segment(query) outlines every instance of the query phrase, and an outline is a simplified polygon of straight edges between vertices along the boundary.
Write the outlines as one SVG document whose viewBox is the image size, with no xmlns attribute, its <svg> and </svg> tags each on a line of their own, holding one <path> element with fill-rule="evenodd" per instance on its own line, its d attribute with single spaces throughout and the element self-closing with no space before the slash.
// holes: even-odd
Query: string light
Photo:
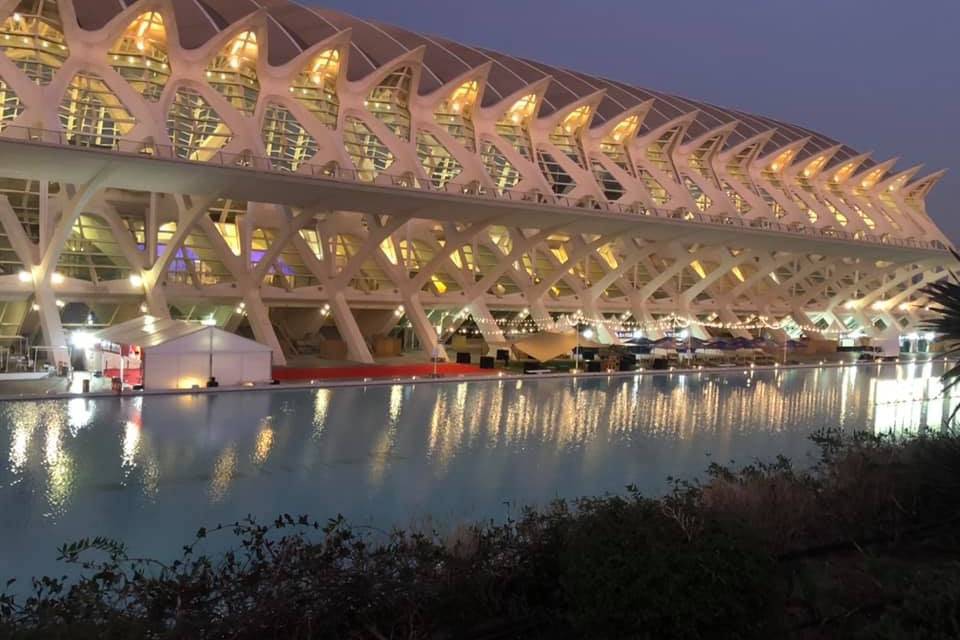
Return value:
<svg viewBox="0 0 960 640">
<path fill-rule="evenodd" d="M 549 314 L 544 318 L 536 318 L 529 313 L 529 309 L 524 309 L 513 317 L 474 317 L 467 308 L 457 312 L 442 311 L 436 328 L 439 335 L 456 335 L 471 336 L 488 335 L 492 337 L 519 336 L 551 330 L 584 327 L 595 329 L 603 329 L 622 338 L 640 338 L 644 332 L 657 332 L 676 335 L 694 328 L 713 329 L 727 331 L 757 331 L 768 330 L 792 333 L 813 333 L 837 337 L 850 336 L 858 332 L 845 327 L 834 328 L 811 324 L 801 324 L 790 318 L 776 320 L 762 314 L 752 314 L 746 318 L 731 322 L 719 321 L 717 313 L 712 313 L 705 319 L 671 313 L 661 318 L 648 321 L 638 321 L 630 311 L 610 317 L 600 316 L 588 316 L 581 310 L 555 316 Z"/>
</svg>

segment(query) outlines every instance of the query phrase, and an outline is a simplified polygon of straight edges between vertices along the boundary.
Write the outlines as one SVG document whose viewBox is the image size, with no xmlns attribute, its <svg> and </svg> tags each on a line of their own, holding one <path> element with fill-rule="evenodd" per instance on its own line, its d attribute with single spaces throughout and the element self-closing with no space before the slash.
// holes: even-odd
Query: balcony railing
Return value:
<svg viewBox="0 0 960 640">
<path fill-rule="evenodd" d="M 477 181 L 469 182 L 451 181 L 442 189 L 435 188 L 429 180 L 421 180 L 412 172 L 399 175 L 376 171 L 376 178 L 370 179 L 374 171 L 340 167 L 336 162 L 322 165 L 307 162 L 300 165 L 296 172 L 276 167 L 270 158 L 258 157 L 247 153 L 235 154 L 218 151 L 202 152 L 208 157 L 203 160 L 184 159 L 173 145 L 116 138 L 108 139 L 111 144 L 103 144 L 104 136 L 91 134 L 67 134 L 61 131 L 8 125 L 3 131 L 3 138 L 47 145 L 78 147 L 160 160 L 210 165 L 286 175 L 451 194 L 472 198 L 520 202 L 527 204 L 606 212 L 631 217 L 641 216 L 674 220 L 726 228 L 735 227 L 770 231 L 804 237 L 841 240 L 947 252 L 950 248 L 939 240 L 928 241 L 825 228 L 783 223 L 765 219 L 745 219 L 735 214 L 707 214 L 682 208 L 671 210 L 651 208 L 638 203 L 629 205 L 587 197 L 575 200 L 561 195 L 540 192 L 490 189 Z"/>
</svg>

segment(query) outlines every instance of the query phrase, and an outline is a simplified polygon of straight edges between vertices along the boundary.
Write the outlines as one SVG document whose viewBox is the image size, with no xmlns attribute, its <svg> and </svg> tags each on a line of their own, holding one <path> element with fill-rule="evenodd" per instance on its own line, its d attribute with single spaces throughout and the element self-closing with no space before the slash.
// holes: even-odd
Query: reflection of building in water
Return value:
<svg viewBox="0 0 960 640">
<path fill-rule="evenodd" d="M 198 398 L 142 398 L 109 405 L 104 400 L 6 404 L 0 426 L 8 486 L 36 484 L 52 518 L 65 513 L 91 472 L 155 502 L 163 489 L 187 478 L 212 503 L 223 504 L 239 498 L 235 490 L 236 479 L 290 473 L 299 481 L 312 482 L 344 472 L 365 488 L 391 488 L 394 473 L 407 474 L 413 466 L 435 479 L 451 477 L 479 457 L 493 461 L 530 453 L 542 467 L 572 463 L 580 474 L 595 472 L 608 462 L 611 449 L 634 448 L 643 456 L 643 442 L 666 441 L 677 451 L 730 450 L 742 439 L 808 432 L 824 427 L 871 428 L 880 433 L 914 433 L 926 427 L 937 428 L 959 400 L 942 398 L 939 379 L 944 363 L 919 365 L 688 374 L 566 381 L 467 382 L 277 393 L 239 394 Z M 510 469 L 495 466 L 483 469 L 491 482 Z M 174 414 L 185 418 L 170 425 Z"/>
<path fill-rule="evenodd" d="M 905 435 L 914 434 L 926 429 L 940 429 L 951 415 L 960 400 L 956 389 L 944 395 L 942 382 L 938 376 L 943 370 L 944 364 L 929 362 L 922 365 L 898 367 L 896 379 L 871 379 L 871 385 L 875 399 L 873 424 L 875 433 L 882 434 Z"/>
</svg>

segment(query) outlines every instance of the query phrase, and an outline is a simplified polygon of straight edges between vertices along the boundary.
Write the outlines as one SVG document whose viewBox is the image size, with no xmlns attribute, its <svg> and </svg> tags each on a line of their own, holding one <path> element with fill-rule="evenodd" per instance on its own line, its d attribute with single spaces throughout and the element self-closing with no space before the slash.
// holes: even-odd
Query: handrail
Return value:
<svg viewBox="0 0 960 640">
<path fill-rule="evenodd" d="M 10 125 L 2 129 L 0 139 L 23 140 L 37 144 L 78 147 L 170 161 L 180 161 L 329 180 L 343 181 L 453 194 L 465 197 L 501 200 L 540 205 L 593 210 L 632 216 L 639 215 L 716 226 L 768 230 L 787 234 L 949 252 L 949 247 L 938 241 L 922 241 L 846 231 L 829 228 L 819 228 L 762 219 L 746 220 L 734 214 L 708 214 L 681 208 L 669 210 L 598 200 L 588 196 L 577 201 L 565 196 L 532 191 L 526 192 L 490 189 L 476 181 L 468 182 L 450 181 L 441 190 L 428 181 L 422 183 L 412 171 L 401 175 L 372 171 L 341 167 L 334 162 L 323 165 L 307 162 L 300 164 L 295 172 L 274 165 L 274 160 L 245 153 L 240 154 L 211 151 L 202 159 L 192 159 L 183 153 L 185 149 L 169 144 L 161 144 L 151 141 L 138 141 L 84 133 L 68 134 L 62 131 Z"/>
</svg>

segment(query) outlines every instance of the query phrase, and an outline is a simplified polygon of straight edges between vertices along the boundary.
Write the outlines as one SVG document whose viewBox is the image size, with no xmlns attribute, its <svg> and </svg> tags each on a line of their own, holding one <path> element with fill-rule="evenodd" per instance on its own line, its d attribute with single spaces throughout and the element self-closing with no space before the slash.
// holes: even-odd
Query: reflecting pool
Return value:
<svg viewBox="0 0 960 640">
<path fill-rule="evenodd" d="M 200 526 L 232 521 L 250 514 L 265 520 L 283 512 L 324 518 L 341 513 L 351 521 L 378 526 L 448 526 L 464 521 L 515 514 L 521 505 L 620 490 L 633 483 L 649 494 L 664 490 L 667 476 L 695 477 L 711 462 L 744 462 L 783 454 L 803 462 L 812 449 L 807 435 L 823 427 L 906 433 L 940 426 L 956 402 L 942 397 L 939 379 L 943 362 L 903 365 L 568 380 L 540 379 L 134 398 L 0 403 L 0 578 L 58 572 L 55 549 L 62 542 L 101 534 L 125 541 L 134 554 L 171 559 Z"/>
</svg>

